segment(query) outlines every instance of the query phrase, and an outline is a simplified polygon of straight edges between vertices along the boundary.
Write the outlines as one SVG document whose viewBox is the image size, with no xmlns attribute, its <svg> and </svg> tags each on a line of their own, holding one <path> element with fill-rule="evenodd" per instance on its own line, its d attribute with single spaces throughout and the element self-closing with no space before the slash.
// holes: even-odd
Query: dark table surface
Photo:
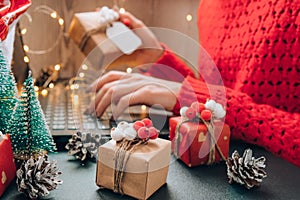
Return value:
<svg viewBox="0 0 300 200">
<path fill-rule="evenodd" d="M 157 199 L 191 200 L 202 199 L 282 199 L 286 200 L 291 199 L 300 199 L 300 168 L 293 165 L 275 156 L 261 148 L 240 142 L 231 142 L 230 154 L 235 148 L 241 153 L 248 147 L 252 148 L 255 158 L 264 155 L 267 159 L 267 169 L 268 177 L 265 179 L 260 187 L 249 190 L 239 185 L 235 184 L 231 185 L 227 183 L 226 167 L 225 162 L 211 166 L 202 166 L 189 168 L 181 162 L 176 160 L 172 157 L 172 161 L 170 165 L 167 183 L 149 198 L 152 200 Z M 73 157 L 68 156 L 66 152 L 62 151 L 55 154 L 50 154 L 50 160 L 57 160 L 59 167 L 63 173 L 61 176 L 64 182 L 58 189 L 53 191 L 44 199 L 59 200 L 74 200 L 123 199 L 133 199 L 130 197 L 116 194 L 109 190 L 104 189 L 100 190 L 95 184 L 96 170 L 96 163 L 90 162 L 83 166 L 81 166 L 79 161 L 73 159 Z M 6 191 L 1 199 L 9 199 L 14 200 L 27 199 L 24 195 L 17 192 L 17 187 L 14 180 Z"/>
</svg>

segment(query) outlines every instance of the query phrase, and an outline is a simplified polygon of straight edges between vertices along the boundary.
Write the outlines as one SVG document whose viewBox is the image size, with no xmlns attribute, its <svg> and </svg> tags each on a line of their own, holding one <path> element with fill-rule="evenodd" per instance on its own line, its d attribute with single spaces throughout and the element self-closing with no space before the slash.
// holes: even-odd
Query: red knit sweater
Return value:
<svg viewBox="0 0 300 200">
<path fill-rule="evenodd" d="M 300 100 L 300 64 L 300 2 L 288 0 L 274 0 L 268 1 L 246 0 L 225 1 L 221 0 L 201 0 L 198 12 L 199 14 L 198 25 L 201 44 L 208 52 L 218 67 L 224 83 L 226 94 L 226 106 L 227 112 L 226 123 L 230 125 L 233 139 L 238 139 L 261 146 L 300 167 Z M 207 86 L 204 81 L 195 78 L 192 71 L 178 58 L 171 52 L 167 50 L 157 63 L 169 66 L 179 72 L 184 78 L 176 77 L 160 68 L 158 73 L 153 71 L 157 77 L 184 82 L 178 96 L 178 102 L 173 109 L 177 114 L 181 106 L 190 105 L 194 99 L 194 95 L 201 102 L 205 102 L 207 98 L 220 100 L 219 95 L 220 86 L 211 86 L 208 93 Z"/>
</svg>

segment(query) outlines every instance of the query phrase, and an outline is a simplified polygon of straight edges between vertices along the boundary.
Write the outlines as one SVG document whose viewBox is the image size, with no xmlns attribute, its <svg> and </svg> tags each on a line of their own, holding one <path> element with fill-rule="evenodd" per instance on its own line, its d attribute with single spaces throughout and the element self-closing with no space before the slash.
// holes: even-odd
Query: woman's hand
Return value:
<svg viewBox="0 0 300 200">
<path fill-rule="evenodd" d="M 114 118 L 117 118 L 124 110 L 126 108 L 131 105 L 141 104 L 145 104 L 151 106 L 157 104 L 163 106 L 166 110 L 171 111 L 176 103 L 177 99 L 176 97 L 181 87 L 181 83 L 173 82 L 146 76 L 144 75 L 134 73 L 128 74 L 124 72 L 115 71 L 111 71 L 99 78 L 90 86 L 89 91 L 96 93 L 94 101 L 90 104 L 88 111 L 91 114 L 95 114 L 100 118 L 104 112 L 107 108 L 112 103 L 116 104 L 116 108 L 112 110 Z"/>
<path fill-rule="evenodd" d="M 164 50 L 155 36 L 151 31 L 142 21 L 138 19 L 130 13 L 128 12 L 124 12 L 126 13 L 119 13 L 120 18 L 120 22 L 121 21 L 135 32 L 135 34 L 139 36 L 142 41 L 142 46 L 136 51 L 139 52 L 139 58 L 141 62 L 141 64 L 145 64 L 152 63 L 156 62 L 163 53 Z"/>
</svg>

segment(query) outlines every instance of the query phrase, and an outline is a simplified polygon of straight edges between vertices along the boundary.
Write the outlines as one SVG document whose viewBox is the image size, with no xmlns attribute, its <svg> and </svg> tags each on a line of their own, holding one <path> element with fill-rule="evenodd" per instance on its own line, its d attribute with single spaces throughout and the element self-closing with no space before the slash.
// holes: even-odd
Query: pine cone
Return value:
<svg viewBox="0 0 300 200">
<path fill-rule="evenodd" d="M 230 159 L 229 157 L 226 163 L 227 165 L 227 174 L 229 179 L 229 183 L 237 182 L 238 183 L 245 186 L 248 190 L 254 186 L 259 186 L 262 181 L 262 179 L 266 177 L 267 175 L 264 169 L 266 167 L 265 162 L 265 157 L 261 157 L 256 159 L 252 156 L 252 150 L 250 149 L 246 149 L 242 157 L 240 157 L 239 153 L 235 150 Z"/>
<path fill-rule="evenodd" d="M 57 167 L 57 162 L 55 161 L 50 162 L 47 155 L 38 157 L 36 160 L 32 156 L 29 160 L 25 161 L 17 171 L 17 179 L 18 191 L 23 193 L 28 196 L 32 199 L 36 199 L 39 197 L 43 197 L 49 194 L 49 191 L 56 189 L 58 185 L 62 184 L 63 181 L 58 178 L 61 173 Z"/>
<path fill-rule="evenodd" d="M 101 139 L 100 135 L 88 133 L 84 133 L 78 132 L 77 133 L 72 135 L 72 138 L 69 139 L 69 143 L 64 147 L 68 150 L 68 155 L 73 155 L 78 159 L 82 161 L 84 161 L 87 159 L 92 159 L 96 157 L 97 155 L 98 148 L 100 145 L 100 139 Z"/>
</svg>

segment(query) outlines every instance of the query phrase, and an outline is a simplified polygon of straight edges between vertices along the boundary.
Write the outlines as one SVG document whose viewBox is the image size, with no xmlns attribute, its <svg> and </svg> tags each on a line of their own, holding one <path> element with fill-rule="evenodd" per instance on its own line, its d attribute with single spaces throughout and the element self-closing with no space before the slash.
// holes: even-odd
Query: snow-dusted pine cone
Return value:
<svg viewBox="0 0 300 200">
<path fill-rule="evenodd" d="M 18 191 L 23 193 L 32 199 L 36 199 L 39 197 L 43 197 L 49 194 L 49 191 L 56 189 L 63 181 L 58 178 L 61 173 L 57 167 L 57 161 L 48 161 L 48 155 L 40 156 L 36 159 L 32 157 L 28 160 L 23 162 L 23 163 L 17 171 L 17 179 Z"/>
<path fill-rule="evenodd" d="M 68 143 L 65 147 L 68 151 L 68 155 L 74 155 L 76 159 L 78 159 L 82 161 L 84 161 L 87 159 L 91 159 L 96 157 L 98 148 L 100 146 L 100 142 L 101 136 L 96 134 L 86 133 L 77 132 L 76 134 L 73 134 Z"/>
<path fill-rule="evenodd" d="M 242 157 L 240 157 L 239 153 L 235 150 L 230 159 L 229 157 L 226 163 L 227 165 L 227 174 L 229 179 L 229 183 L 237 182 L 238 183 L 245 186 L 245 187 L 249 189 L 253 187 L 254 186 L 259 186 L 262 181 L 262 179 L 266 177 L 267 175 L 264 169 L 266 168 L 265 161 L 266 160 L 263 156 L 256 159 L 252 156 L 252 150 L 250 149 L 246 149 Z"/>
</svg>

